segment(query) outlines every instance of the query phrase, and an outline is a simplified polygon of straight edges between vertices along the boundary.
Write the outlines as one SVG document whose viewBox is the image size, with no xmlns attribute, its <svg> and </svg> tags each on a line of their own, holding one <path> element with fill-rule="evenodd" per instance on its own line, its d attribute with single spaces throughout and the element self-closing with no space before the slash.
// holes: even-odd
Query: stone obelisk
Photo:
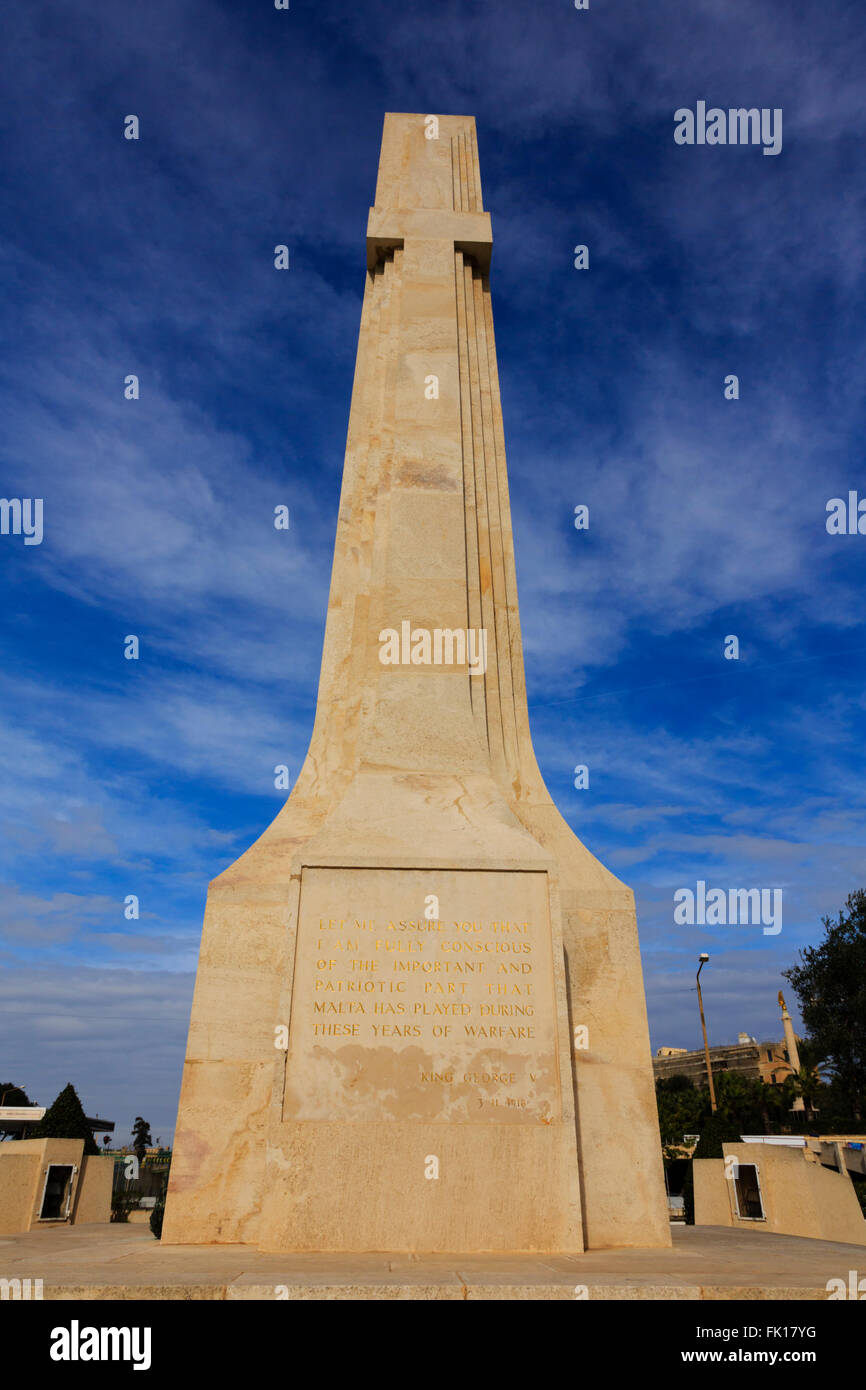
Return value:
<svg viewBox="0 0 866 1390">
<path fill-rule="evenodd" d="M 579 1251 L 590 1247 L 668 1245 L 669 1235 L 633 895 L 588 852 L 558 813 L 541 779 L 530 740 L 488 273 L 493 236 L 481 196 L 475 124 L 470 117 L 386 115 L 375 203 L 367 225 L 367 270 L 315 725 L 307 757 L 289 800 L 259 840 L 209 887 L 162 1240 L 181 1243 L 248 1242 L 271 1251 Z"/>
</svg>

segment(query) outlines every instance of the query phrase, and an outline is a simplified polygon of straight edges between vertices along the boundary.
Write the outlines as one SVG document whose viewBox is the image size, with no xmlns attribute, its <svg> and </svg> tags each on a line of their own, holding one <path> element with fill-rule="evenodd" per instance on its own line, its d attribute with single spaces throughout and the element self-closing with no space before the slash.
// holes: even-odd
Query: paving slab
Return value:
<svg viewBox="0 0 866 1390">
<path fill-rule="evenodd" d="M 41 1279 L 45 1300 L 337 1300 L 534 1300 L 538 1301 L 611 1300 L 827 1300 L 827 1280 L 847 1277 L 852 1268 L 866 1274 L 866 1247 L 719 1227 L 673 1227 L 673 1248 L 590 1251 L 581 1255 L 327 1254 L 269 1254 L 244 1245 L 179 1246 L 157 1243 L 148 1228 L 118 1224 L 47 1228 L 0 1240 L 0 1278 Z"/>
</svg>

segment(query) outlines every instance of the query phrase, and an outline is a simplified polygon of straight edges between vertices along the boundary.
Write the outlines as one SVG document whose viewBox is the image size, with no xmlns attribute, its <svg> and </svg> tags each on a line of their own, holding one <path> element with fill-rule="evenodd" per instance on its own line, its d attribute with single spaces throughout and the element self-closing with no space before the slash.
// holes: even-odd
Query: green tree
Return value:
<svg viewBox="0 0 866 1390">
<path fill-rule="evenodd" d="M 822 919 L 826 934 L 818 947 L 805 947 L 799 954 L 799 963 L 783 973 L 795 990 L 809 1038 L 828 1070 L 844 1103 L 859 1120 L 866 1109 L 866 890 L 861 889 L 849 895 L 837 921 L 827 917 Z"/>
<path fill-rule="evenodd" d="M 790 1125 L 790 1115 L 796 1092 L 792 1080 L 788 1077 L 781 1085 L 770 1085 L 758 1078 L 734 1071 L 724 1071 L 714 1075 L 718 1114 L 728 1127 L 738 1128 L 740 1132 L 769 1133 Z"/>
<path fill-rule="evenodd" d="M 35 1101 L 30 1099 L 22 1088 L 11 1082 L 0 1082 L 0 1106 L 21 1107 L 36 1105 Z M 0 1121 L 0 1143 L 10 1137 L 16 1139 L 21 1137 L 20 1132 L 3 1129 Z"/>
<path fill-rule="evenodd" d="M 722 1111 L 721 1109 L 714 1114 L 709 1110 L 709 1092 L 707 1088 L 707 1111 L 701 1122 L 700 1129 L 700 1137 L 691 1159 L 723 1158 L 723 1142 L 739 1142 L 743 1128 L 731 1115 L 730 1110 Z M 694 1170 L 691 1162 L 683 1187 L 684 1215 L 686 1224 L 694 1224 Z"/>
<path fill-rule="evenodd" d="M 84 1151 L 85 1155 L 97 1155 L 99 1150 L 85 1116 L 80 1100 L 74 1088 L 70 1082 L 60 1093 L 54 1102 L 47 1110 L 43 1118 L 29 1133 L 28 1138 L 58 1138 L 81 1139 L 85 1141 Z"/>
<path fill-rule="evenodd" d="M 31 1100 L 24 1089 L 11 1082 L 0 1082 L 0 1102 L 3 1106 L 18 1107 L 36 1105 L 35 1101 Z"/>
<path fill-rule="evenodd" d="M 701 1093 L 686 1075 L 679 1074 L 666 1078 L 659 1079 L 656 1083 L 656 1092 L 660 1132 L 663 1145 L 681 1145 L 684 1133 L 699 1132 L 697 1126 L 703 1110 Z"/>
<path fill-rule="evenodd" d="M 142 1117 L 137 1116 L 132 1127 L 133 1149 L 141 1166 L 147 1148 L 153 1145 L 149 1124 Z"/>
<path fill-rule="evenodd" d="M 798 1039 L 799 1069 L 787 1079 L 794 1096 L 802 1098 L 805 1106 L 805 1112 L 799 1112 L 807 1123 L 811 1123 L 813 1116 L 824 1110 L 827 1097 L 827 1089 L 820 1068 L 826 1064 L 810 1038 Z"/>
</svg>

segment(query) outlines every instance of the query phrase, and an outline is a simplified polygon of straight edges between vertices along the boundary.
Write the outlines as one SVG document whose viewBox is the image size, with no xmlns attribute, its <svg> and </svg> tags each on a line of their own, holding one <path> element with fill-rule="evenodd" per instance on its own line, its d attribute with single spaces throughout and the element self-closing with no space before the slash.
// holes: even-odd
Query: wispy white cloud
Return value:
<svg viewBox="0 0 866 1390">
<path fill-rule="evenodd" d="M 717 872 L 786 884 L 786 929 L 774 945 L 713 937 L 713 1027 L 776 1032 L 771 1000 L 794 948 L 863 876 L 862 697 L 856 654 L 862 622 L 863 560 L 823 532 L 825 498 L 856 485 L 862 424 L 862 35 L 855 6 L 827 0 L 819 23 L 768 0 L 741 7 L 627 0 L 613 9 L 455 3 L 401 10 L 388 0 L 287 15 L 154 0 L 142 11 L 89 0 L 86 23 L 60 6 L 48 35 L 35 8 L 18 5 L 4 33 L 11 74 L 4 143 L 12 221 L 0 249 L 15 316 L 0 382 L 4 426 L 3 491 L 45 497 L 43 546 L 4 550 L 8 654 L 0 680 L 0 825 L 4 846 L 2 984 L 10 1008 L 7 1065 L 44 1099 L 82 1077 L 87 1107 L 144 1113 L 165 1132 L 172 1121 L 205 883 L 253 839 L 280 804 L 273 765 L 299 769 L 312 721 L 363 277 L 363 237 L 384 107 L 465 110 L 478 117 L 483 181 L 496 235 L 493 287 L 535 745 L 554 794 L 587 844 L 636 887 L 656 1040 L 695 1042 L 690 976 L 694 940 L 671 932 L 670 884 Z M 777 161 L 750 150 L 680 150 L 672 142 L 673 109 L 697 99 L 784 107 L 785 150 Z M 735 630 L 744 648 L 736 671 L 721 659 L 721 639 Z M 574 793 L 570 770 L 578 760 L 591 765 L 592 793 Z M 276 241 L 291 245 L 292 271 L 279 276 L 271 260 Z M 122 141 L 125 112 L 139 112 L 143 141 Z M 125 633 L 140 635 L 142 660 L 122 662 Z M 741 401 L 723 402 L 722 378 L 741 375 Z M 121 399 L 126 373 L 141 375 L 141 401 Z M 124 894 L 141 894 L 141 919 L 122 920 Z M 590 503 L 591 531 L 573 530 L 575 503 Z M 587 276 L 571 266 L 576 242 L 592 249 Z M 291 531 L 273 531 L 275 504 L 290 505 Z"/>
</svg>

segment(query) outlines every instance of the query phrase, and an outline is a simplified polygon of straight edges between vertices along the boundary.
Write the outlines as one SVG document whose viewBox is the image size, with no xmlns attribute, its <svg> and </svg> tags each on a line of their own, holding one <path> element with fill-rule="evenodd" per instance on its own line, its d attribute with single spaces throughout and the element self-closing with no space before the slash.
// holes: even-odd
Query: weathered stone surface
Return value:
<svg viewBox="0 0 866 1390">
<path fill-rule="evenodd" d="M 556 809 L 537 769 L 529 728 L 488 271 L 492 238 L 482 200 L 474 120 L 441 116 L 435 131 L 424 115 L 387 115 L 367 245 L 368 263 L 315 726 L 306 760 L 286 806 L 252 848 L 210 885 L 164 1229 L 168 1243 L 248 1242 L 283 1251 L 571 1251 L 604 1246 L 666 1246 L 670 1243 L 633 897 L 580 843 Z M 403 661 L 383 664 L 383 633 L 400 633 Z M 474 662 L 452 636 L 458 630 L 477 638 Z M 574 1028 L 586 1029 L 586 1046 L 574 1050 Z"/>
<path fill-rule="evenodd" d="M 719 1228 L 673 1227 L 673 1248 L 590 1251 L 576 1255 L 501 1255 L 273 1254 L 242 1245 L 174 1246 L 159 1243 L 140 1225 L 55 1226 L 0 1241 L 0 1262 L 6 1279 L 42 1279 L 44 1300 L 246 1300 L 281 1301 L 530 1300 L 534 1301 L 685 1300 L 827 1300 L 840 1277 L 846 1284 L 859 1255 L 849 1244 Z"/>
</svg>

